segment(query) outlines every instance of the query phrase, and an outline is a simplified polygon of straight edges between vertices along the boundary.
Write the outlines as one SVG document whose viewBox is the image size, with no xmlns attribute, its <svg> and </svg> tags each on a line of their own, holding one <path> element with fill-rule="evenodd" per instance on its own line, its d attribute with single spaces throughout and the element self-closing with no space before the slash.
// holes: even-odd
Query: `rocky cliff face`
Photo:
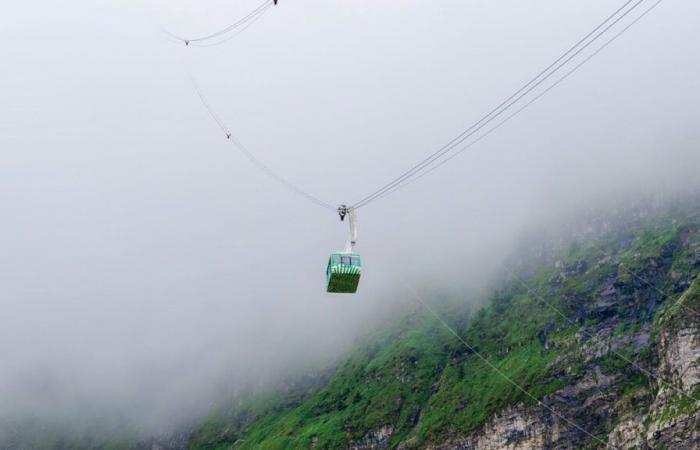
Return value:
<svg viewBox="0 0 700 450">
<path fill-rule="evenodd" d="M 610 444 L 620 448 L 655 449 L 659 448 L 678 449 L 700 449 L 700 414 L 698 414 L 698 401 L 700 390 L 700 333 L 699 318 L 692 308 L 680 310 L 687 315 L 683 325 L 663 330 L 659 335 L 658 347 L 659 363 L 658 367 L 652 369 L 655 375 L 667 383 L 658 382 L 656 391 L 647 410 L 643 412 L 630 410 L 611 433 Z M 679 302 L 683 302 L 690 292 L 686 292 Z"/>
<path fill-rule="evenodd" d="M 567 386 L 542 399 L 542 403 L 575 422 L 587 431 L 591 430 L 610 447 L 621 449 L 700 449 L 700 402 L 696 401 L 700 380 L 700 316 L 688 320 L 689 324 L 674 330 L 664 330 L 659 334 L 657 351 L 659 363 L 655 368 L 642 366 L 641 370 L 649 371 L 646 377 L 651 380 L 650 385 L 631 394 L 621 393 L 614 389 L 626 375 L 622 373 L 609 375 L 603 374 L 599 365 L 593 364 L 575 384 Z M 441 443 L 425 446 L 434 450 L 466 450 L 489 449 L 517 450 L 554 449 L 573 449 L 588 446 L 605 447 L 583 431 L 574 428 L 548 409 L 540 405 L 528 407 L 521 403 L 509 407 L 498 413 L 478 430 L 465 436 L 452 437 Z M 642 331 L 632 338 L 641 350 L 649 339 L 649 331 Z M 596 345 L 592 345 L 584 357 L 593 362 L 597 354 Z M 597 337 L 607 338 L 608 330 L 601 326 Z M 386 448 L 379 445 L 370 446 L 365 449 Z M 685 314 L 695 315 L 691 310 L 684 310 Z"/>
<path fill-rule="evenodd" d="M 542 402 L 600 438 L 609 446 L 622 449 L 700 449 L 700 400 L 700 367 L 700 312 L 695 309 L 700 282 L 699 278 L 681 294 L 674 306 L 664 302 L 666 294 L 655 285 L 640 276 L 636 276 L 636 284 L 631 291 L 623 280 L 617 279 L 606 281 L 601 287 L 598 295 L 585 305 L 587 315 L 610 316 L 590 327 L 583 336 L 579 333 L 577 339 L 589 338 L 584 347 L 584 357 L 587 362 L 585 374 L 574 384 L 569 385 L 543 398 Z M 527 407 L 519 403 L 498 413 L 477 431 L 461 437 L 451 438 L 439 444 L 426 447 L 436 449 L 506 449 L 579 448 L 586 445 L 604 447 L 581 430 L 574 429 L 546 408 L 539 406 Z M 627 393 L 615 389 L 629 373 L 624 371 L 605 376 L 596 361 L 605 354 L 625 347 L 634 349 L 629 355 L 611 354 L 618 359 L 625 357 L 636 362 L 628 369 L 643 375 L 648 384 L 635 392 Z M 620 325 L 619 309 L 627 304 L 634 304 L 631 297 L 647 299 L 641 306 L 650 311 L 666 307 L 671 311 L 660 311 L 655 342 L 649 342 L 654 328 L 650 313 L 636 333 L 615 336 L 614 330 Z M 652 280 L 665 279 L 664 272 L 669 272 L 674 259 L 667 256 L 659 259 L 648 259 L 646 274 Z M 690 252 L 697 256 L 697 244 L 682 238 L 681 247 L 690 245 Z M 648 360 L 640 360 L 639 355 L 651 347 L 653 351 L 652 364 Z M 669 276 L 672 280 L 682 278 L 680 273 L 674 272 Z M 694 259 L 692 265 L 696 268 L 698 260 Z"/>
</svg>

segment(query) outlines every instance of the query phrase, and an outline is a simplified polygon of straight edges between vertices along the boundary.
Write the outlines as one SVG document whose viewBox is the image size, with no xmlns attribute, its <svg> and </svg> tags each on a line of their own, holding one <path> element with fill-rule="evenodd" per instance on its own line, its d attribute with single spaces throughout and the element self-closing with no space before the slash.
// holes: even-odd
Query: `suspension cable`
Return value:
<svg viewBox="0 0 700 450">
<path fill-rule="evenodd" d="M 575 66 L 551 85 L 531 99 L 528 102 L 474 140 L 431 167 L 424 170 L 417 175 L 395 186 L 391 189 L 374 198 L 373 202 L 388 195 L 418 180 L 447 163 L 455 157 L 467 150 L 498 129 L 549 92 L 568 78 L 591 59 L 597 55 L 611 44 L 654 9 L 664 0 L 658 0 L 616 34 Z"/>
<path fill-rule="evenodd" d="M 603 35 L 646 0 L 637 0 L 629 9 L 624 9 L 634 0 L 628 0 L 623 5 L 590 32 L 545 69 L 539 73 L 499 105 L 449 142 L 420 162 L 393 180 L 354 204 L 353 208 L 359 208 L 369 203 L 382 194 L 429 165 L 450 151 L 498 117 L 505 111 L 535 89 Z M 599 34 L 595 33 L 602 28 Z M 622 14 L 616 17 L 622 10 Z M 588 40 L 592 35 L 593 39 Z"/>
<path fill-rule="evenodd" d="M 551 90 L 611 43 L 663 1 L 659 0 L 604 44 L 554 83 L 513 113 L 464 147 L 450 154 L 456 147 L 481 130 L 538 87 L 602 36 L 646 0 L 638 0 L 628 8 L 634 0 L 627 0 L 624 4 L 553 62 L 495 108 L 438 150 L 389 183 L 349 207 L 357 209 L 394 192 L 433 171 L 470 147 L 494 131 Z M 213 109 L 193 78 L 191 77 L 195 89 L 202 103 L 209 114 L 230 141 L 259 169 L 291 190 L 320 206 L 330 210 L 337 211 L 334 206 L 303 190 L 275 172 L 259 160 L 241 143 L 233 137 L 230 131 Z M 246 25 L 233 36 L 210 44 L 192 44 L 200 46 L 218 45 L 233 38 L 261 17 L 273 4 L 267 0 L 247 16 L 223 30 L 203 37 L 187 40 L 169 33 L 172 37 L 189 43 L 213 38 L 234 30 L 242 24 Z"/>
<path fill-rule="evenodd" d="M 212 47 L 221 45 L 228 42 L 237 37 L 244 32 L 253 25 L 269 11 L 273 5 L 272 3 L 268 3 L 265 7 L 252 18 L 244 25 L 237 29 L 233 31 L 222 39 L 214 42 L 194 42 L 190 44 L 191 46 L 202 47 Z"/>
<path fill-rule="evenodd" d="M 170 36 L 188 45 L 191 43 L 203 41 L 218 37 L 226 34 L 240 27 L 258 15 L 265 11 L 265 9 L 272 5 L 272 0 L 264 0 L 261 4 L 245 16 L 232 24 L 218 31 L 206 35 L 190 38 L 186 38 L 168 31 L 163 29 L 163 31 Z"/>
<path fill-rule="evenodd" d="M 191 81 L 198 96 L 205 109 L 223 132 L 228 140 L 254 165 L 262 172 L 295 193 L 304 197 L 315 204 L 326 209 L 336 212 L 337 208 L 300 188 L 285 178 L 278 174 L 268 166 L 260 160 L 232 135 L 231 131 L 215 112 L 208 100 L 199 87 L 193 77 L 190 76 Z"/>
</svg>

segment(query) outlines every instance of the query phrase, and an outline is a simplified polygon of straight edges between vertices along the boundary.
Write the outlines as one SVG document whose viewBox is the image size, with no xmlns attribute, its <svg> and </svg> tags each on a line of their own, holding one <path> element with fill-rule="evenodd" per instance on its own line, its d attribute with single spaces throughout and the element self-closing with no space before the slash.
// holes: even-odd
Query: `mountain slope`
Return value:
<svg viewBox="0 0 700 450">
<path fill-rule="evenodd" d="M 524 283 L 513 273 L 476 313 L 462 303 L 431 297 L 428 301 L 459 335 L 502 373 L 498 374 L 417 303 L 408 315 L 368 339 L 341 363 L 327 382 L 312 389 L 254 400 L 225 414 L 215 412 L 190 438 L 191 449 L 407 448 L 602 448 L 597 439 L 619 448 L 700 448 L 700 401 L 700 371 L 697 364 L 700 356 L 700 218 L 687 213 L 634 221 L 612 232 L 582 237 L 549 263 L 529 268 L 527 258 L 519 265 Z M 538 400 L 534 400 L 500 374 L 507 376 Z M 557 416 L 571 420 L 584 430 L 579 429 Z"/>
</svg>

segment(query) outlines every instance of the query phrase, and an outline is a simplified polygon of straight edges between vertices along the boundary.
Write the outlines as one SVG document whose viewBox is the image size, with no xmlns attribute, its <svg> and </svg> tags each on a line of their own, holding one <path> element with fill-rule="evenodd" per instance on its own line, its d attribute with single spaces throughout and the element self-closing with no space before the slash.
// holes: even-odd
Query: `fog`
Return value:
<svg viewBox="0 0 700 450">
<path fill-rule="evenodd" d="M 0 19 L 0 197 L 0 417 L 93 415 L 103 409 L 125 411 L 148 430 L 204 413 L 223 393 L 309 365 L 329 364 L 390 309 L 409 301 L 403 287 L 425 284 L 453 289 L 485 282 L 500 259 L 506 257 L 526 229 L 574 215 L 583 208 L 647 194 L 666 195 L 698 187 L 700 115 L 699 3 L 690 1 L 666 1 L 576 73 L 500 129 L 431 174 L 360 210 L 358 250 L 365 260 L 363 279 L 357 296 L 325 295 L 324 276 L 327 254 L 342 247 L 348 230 L 336 215 L 313 204 L 262 174 L 233 147 L 203 108 L 187 74 L 191 74 L 235 136 L 268 165 L 304 189 L 333 204 L 352 203 L 369 194 L 460 133 L 560 55 L 621 4 L 620 0 L 467 1 L 285 0 L 238 37 L 220 46 L 200 48 L 174 43 L 161 30 L 196 36 L 227 26 L 259 4 L 258 0 L 42 1 L 3 3 Z"/>
</svg>

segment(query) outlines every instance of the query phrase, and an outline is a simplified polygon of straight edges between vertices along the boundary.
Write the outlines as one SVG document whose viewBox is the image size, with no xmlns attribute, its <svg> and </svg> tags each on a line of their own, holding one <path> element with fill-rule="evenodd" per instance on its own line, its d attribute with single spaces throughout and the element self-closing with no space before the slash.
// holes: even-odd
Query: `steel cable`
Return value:
<svg viewBox="0 0 700 450">
<path fill-rule="evenodd" d="M 392 188 L 374 199 L 374 201 L 389 195 L 399 189 L 413 183 L 431 172 L 437 169 L 458 155 L 464 152 L 502 126 L 545 95 L 554 88 L 564 81 L 586 63 L 615 41 L 630 28 L 643 18 L 660 4 L 664 0 L 657 0 L 653 5 L 648 8 L 640 15 L 597 49 L 555 82 L 514 112 L 498 123 L 476 139 L 438 163 L 420 173 L 416 176 Z"/>
<path fill-rule="evenodd" d="M 429 165 L 450 151 L 480 130 L 548 79 L 579 54 L 602 36 L 646 0 L 638 0 L 618 17 L 616 17 L 632 0 L 628 0 L 623 6 L 618 9 L 591 32 L 569 49 L 552 64 L 542 71 L 507 99 L 449 142 L 413 167 L 379 189 L 353 204 L 353 208 L 357 209 L 369 203 L 382 194 Z M 590 40 L 581 46 L 588 38 L 602 28 L 604 29 Z M 611 23 L 605 26 L 612 18 L 615 18 Z"/>
</svg>

